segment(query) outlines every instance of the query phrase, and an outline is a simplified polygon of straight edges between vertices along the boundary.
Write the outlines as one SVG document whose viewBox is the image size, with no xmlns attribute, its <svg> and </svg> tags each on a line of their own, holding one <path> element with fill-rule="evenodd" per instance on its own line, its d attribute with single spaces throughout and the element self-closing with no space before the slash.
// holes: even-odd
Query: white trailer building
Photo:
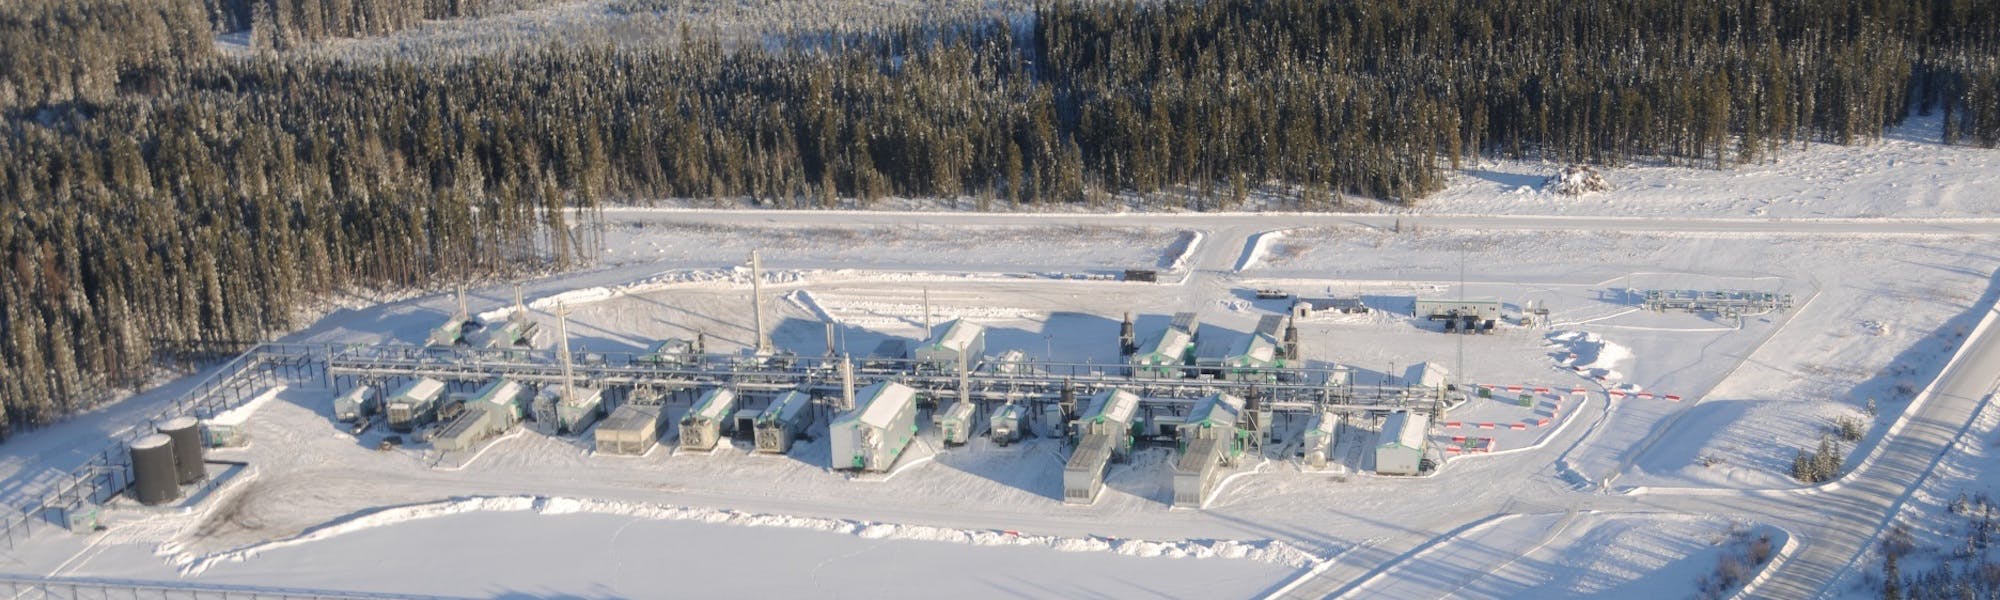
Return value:
<svg viewBox="0 0 2000 600">
<path fill-rule="evenodd" d="M 723 388 L 713 388 L 704 394 L 680 421 L 680 447 L 685 450 L 698 451 L 713 450 L 733 426 L 732 414 L 736 406 L 737 396 L 733 391 Z"/>
<path fill-rule="evenodd" d="M 780 395 L 757 417 L 754 435 L 756 450 L 760 452 L 782 454 L 788 452 L 794 440 L 810 426 L 813 420 L 812 401 L 808 394 L 798 391 L 789 391 Z"/>
<path fill-rule="evenodd" d="M 900 383 L 885 381 L 868 386 L 857 394 L 854 408 L 834 420 L 829 426 L 831 464 L 834 468 L 886 472 L 914 438 L 916 433 L 916 390 Z"/>
<path fill-rule="evenodd" d="M 957 371 L 961 357 L 968 363 L 965 368 L 970 369 L 982 359 L 986 342 L 986 327 L 961 319 L 947 323 L 929 339 L 923 342 L 910 351 L 910 358 L 924 366 L 937 369 Z"/>
<path fill-rule="evenodd" d="M 1429 419 L 1427 415 L 1413 412 L 1401 411 L 1390 413 L 1383 423 L 1379 436 L 1376 451 L 1376 473 L 1387 475 L 1420 475 L 1423 458 L 1428 449 L 1428 433 Z"/>
<path fill-rule="evenodd" d="M 627 403 L 614 410 L 607 418 L 594 429 L 596 451 L 603 454 L 635 456 L 648 454 L 657 444 L 659 431 L 665 413 L 662 406 Z"/>
<path fill-rule="evenodd" d="M 443 382 L 425 377 L 417 379 L 403 387 L 386 402 L 386 408 L 388 424 L 392 429 L 401 432 L 409 432 L 432 421 L 435 417 L 438 403 L 445 393 L 446 386 Z"/>
</svg>

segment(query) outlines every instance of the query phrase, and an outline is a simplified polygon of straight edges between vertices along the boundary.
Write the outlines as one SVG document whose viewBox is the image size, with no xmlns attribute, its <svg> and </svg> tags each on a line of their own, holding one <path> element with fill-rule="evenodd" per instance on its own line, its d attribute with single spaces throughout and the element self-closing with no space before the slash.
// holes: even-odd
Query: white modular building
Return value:
<svg viewBox="0 0 2000 600">
<path fill-rule="evenodd" d="M 831 464 L 834 468 L 873 471 L 887 471 L 914 438 L 916 433 L 916 390 L 900 383 L 886 381 L 871 385 L 857 393 L 854 408 L 833 420 L 829 426 Z"/>
<path fill-rule="evenodd" d="M 910 358 L 925 366 L 939 369 L 958 370 L 961 357 L 968 363 L 965 368 L 970 369 L 982 359 L 986 342 L 986 327 L 961 319 L 947 323 L 929 339 L 923 342 L 910 351 Z"/>
<path fill-rule="evenodd" d="M 1420 475 L 1423 457 L 1428 448 L 1428 433 L 1429 419 L 1427 415 L 1411 412 L 1401 411 L 1390 413 L 1383 423 L 1376 448 L 1376 473 L 1388 475 Z"/>
<path fill-rule="evenodd" d="M 1004 446 L 1021 439 L 1023 433 L 1025 410 L 1018 404 L 1009 403 L 996 408 L 989 417 L 989 437 L 997 444 Z"/>
<path fill-rule="evenodd" d="M 969 441 L 976 407 L 970 402 L 958 401 L 933 416 L 934 425 L 939 429 L 942 441 L 946 445 L 963 445 Z"/>
<path fill-rule="evenodd" d="M 1187 366 L 1198 341 L 1197 336 L 1200 323 L 1197 313 L 1186 312 L 1176 314 L 1167 328 L 1140 345 L 1137 350 L 1129 359 L 1132 377 L 1177 378 L 1186 376 Z"/>
</svg>

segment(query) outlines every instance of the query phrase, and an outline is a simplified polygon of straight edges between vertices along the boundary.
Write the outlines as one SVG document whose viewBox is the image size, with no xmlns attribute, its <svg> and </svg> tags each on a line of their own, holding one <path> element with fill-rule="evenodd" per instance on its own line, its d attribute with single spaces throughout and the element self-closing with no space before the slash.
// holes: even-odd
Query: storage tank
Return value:
<svg viewBox="0 0 2000 600">
<path fill-rule="evenodd" d="M 198 419 L 192 416 L 182 416 L 170 420 L 159 426 L 158 432 L 171 438 L 179 484 L 190 484 L 203 480 L 207 475 L 204 463 L 204 447 L 202 443 Z"/>
<path fill-rule="evenodd" d="M 144 505 L 159 505 L 178 499 L 180 495 L 172 438 L 165 434 L 156 433 L 139 439 L 130 445 L 130 455 L 134 474 L 133 485 L 135 497 Z"/>
</svg>

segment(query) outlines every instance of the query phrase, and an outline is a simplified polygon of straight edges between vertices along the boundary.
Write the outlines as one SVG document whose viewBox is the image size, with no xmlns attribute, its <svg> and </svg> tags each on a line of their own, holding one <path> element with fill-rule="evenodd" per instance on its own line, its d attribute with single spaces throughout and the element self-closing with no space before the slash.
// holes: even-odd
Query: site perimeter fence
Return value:
<svg viewBox="0 0 2000 600">
<path fill-rule="evenodd" d="M 284 588 L 87 578 L 55 578 L 0 575 L 0 590 L 5 590 L 5 598 L 20 600 L 318 600 L 378 600 L 397 599 L 420 600 L 456 600 L 446 597 Z"/>
<path fill-rule="evenodd" d="M 165 421 L 184 416 L 208 417 L 240 406 L 265 389 L 280 382 L 296 384 L 318 380 L 324 373 L 320 367 L 331 350 L 328 346 L 289 344 L 262 344 L 225 363 L 156 414 L 110 436 L 102 449 L 82 464 L 45 486 L 45 490 L 12 507 L 12 513 L 0 518 L 0 538 L 10 550 L 42 526 L 67 526 L 71 512 L 103 505 L 129 486 L 132 479 L 127 449 L 131 442 L 155 432 Z"/>
</svg>

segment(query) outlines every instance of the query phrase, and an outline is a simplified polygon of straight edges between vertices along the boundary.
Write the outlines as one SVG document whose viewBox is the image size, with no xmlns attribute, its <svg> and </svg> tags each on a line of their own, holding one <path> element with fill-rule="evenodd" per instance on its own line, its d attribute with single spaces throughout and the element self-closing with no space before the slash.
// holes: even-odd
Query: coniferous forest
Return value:
<svg viewBox="0 0 2000 600">
<path fill-rule="evenodd" d="M 1495 154 L 1608 165 L 1643 160 L 1714 166 L 1760 161 L 1807 142 L 1864 143 L 1912 113 L 1940 113 L 1948 144 L 2000 145 L 2000 0 L 1369 0 L 1043 1 L 1029 18 L 898 23 L 867 30 L 741 45 L 692 31 L 655 43 L 590 44 L 554 39 L 534 48 L 351 59 L 301 50 L 334 38 L 387 34 L 426 19 L 480 14 L 498 5 L 474 0 L 16 0 L 0 5 L 0 242 L 5 261 L 0 296 L 0 422 L 11 428 L 49 422 L 144 382 L 161 343 L 254 341 L 296 326 L 304 308 L 338 290 L 439 288 L 459 280 L 574 264 L 590 253 L 568 233 L 591 208 L 658 198 L 744 198 L 779 207 L 866 206 L 884 197 L 975 198 L 985 207 L 1108 202 L 1115 194 L 1230 208 L 1252 189 L 1284 189 L 1300 209 L 1328 208 L 1340 194 L 1417 203 L 1465 158 Z M 249 50 L 222 52 L 215 36 L 249 26 Z"/>
</svg>

